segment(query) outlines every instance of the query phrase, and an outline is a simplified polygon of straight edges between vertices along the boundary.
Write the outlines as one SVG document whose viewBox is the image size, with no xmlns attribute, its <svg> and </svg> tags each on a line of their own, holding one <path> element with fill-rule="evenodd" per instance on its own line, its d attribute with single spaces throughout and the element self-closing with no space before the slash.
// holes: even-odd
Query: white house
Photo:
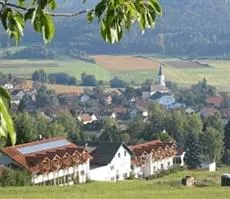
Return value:
<svg viewBox="0 0 230 199">
<path fill-rule="evenodd" d="M 84 94 L 83 94 L 80 99 L 81 102 L 87 102 L 90 98 L 88 95 Z"/>
<path fill-rule="evenodd" d="M 159 140 L 152 140 L 154 141 L 147 142 L 143 144 L 139 144 L 134 146 L 129 147 L 133 152 L 135 155 L 132 159 L 132 164 L 133 174 L 137 177 L 147 177 L 151 175 L 153 175 L 163 170 L 166 170 L 174 166 L 174 162 L 173 160 L 176 155 L 176 147 L 175 143 L 164 143 Z"/>
<path fill-rule="evenodd" d="M 14 85 L 10 83 L 7 83 L 3 85 L 3 88 L 8 90 L 12 90 L 14 87 Z"/>
<path fill-rule="evenodd" d="M 91 153 L 92 159 L 90 162 L 90 172 L 89 177 L 91 180 L 100 181 L 114 182 L 118 181 L 123 180 L 129 177 L 131 172 L 131 157 L 133 154 L 132 152 L 126 144 L 119 142 L 100 142 L 98 143 L 88 143 L 87 149 L 92 152 Z"/>
<path fill-rule="evenodd" d="M 86 182 L 89 174 L 89 166 L 90 156 L 88 152 L 85 148 L 78 147 L 74 144 L 63 138 L 52 138 L 50 139 L 37 141 L 21 145 L 18 145 L 2 149 L 2 155 L 0 159 L 0 163 L 6 167 L 15 168 L 19 168 L 23 170 L 27 170 L 31 175 L 31 180 L 33 184 L 61 185 L 71 185 L 75 183 L 81 183 Z"/>
</svg>

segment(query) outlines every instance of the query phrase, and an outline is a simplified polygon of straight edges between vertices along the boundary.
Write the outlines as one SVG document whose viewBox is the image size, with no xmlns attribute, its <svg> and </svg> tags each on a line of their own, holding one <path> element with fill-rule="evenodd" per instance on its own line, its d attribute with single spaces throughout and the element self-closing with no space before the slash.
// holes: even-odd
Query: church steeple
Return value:
<svg viewBox="0 0 230 199">
<path fill-rule="evenodd" d="M 159 68 L 158 76 L 162 76 L 163 75 L 162 66 L 161 64 Z"/>
<path fill-rule="evenodd" d="M 162 86 L 166 86 L 165 81 L 165 77 L 163 73 L 163 67 L 164 66 L 160 65 L 158 73 L 158 84 Z"/>
</svg>

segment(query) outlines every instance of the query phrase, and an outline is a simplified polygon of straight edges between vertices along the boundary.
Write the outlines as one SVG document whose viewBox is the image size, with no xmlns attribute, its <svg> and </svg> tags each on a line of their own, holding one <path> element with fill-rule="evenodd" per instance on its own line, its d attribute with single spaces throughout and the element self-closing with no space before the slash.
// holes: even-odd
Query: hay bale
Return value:
<svg viewBox="0 0 230 199">
<path fill-rule="evenodd" d="M 189 187 L 191 187 L 195 185 L 195 178 L 192 176 L 186 176 L 186 177 L 182 179 L 181 183 L 186 186 Z"/>
<path fill-rule="evenodd" d="M 221 186 L 230 186 L 230 174 L 225 174 L 221 176 Z"/>
</svg>

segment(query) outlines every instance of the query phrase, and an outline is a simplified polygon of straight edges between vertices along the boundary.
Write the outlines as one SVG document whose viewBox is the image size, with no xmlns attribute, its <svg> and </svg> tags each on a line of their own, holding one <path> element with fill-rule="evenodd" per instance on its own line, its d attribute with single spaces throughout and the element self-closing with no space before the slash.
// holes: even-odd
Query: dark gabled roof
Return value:
<svg viewBox="0 0 230 199">
<path fill-rule="evenodd" d="M 86 146 L 87 144 L 87 147 L 90 153 L 93 158 L 91 161 L 91 164 L 100 165 L 106 165 L 110 163 L 114 157 L 121 145 L 122 146 L 132 155 L 130 156 L 134 155 L 132 151 L 129 148 L 124 142 L 77 142 L 76 144 L 79 146 Z"/>
<path fill-rule="evenodd" d="M 168 93 L 162 93 L 158 91 L 157 92 L 153 94 L 150 98 L 150 99 L 155 100 L 157 100 L 164 96 L 172 96 Z"/>
</svg>

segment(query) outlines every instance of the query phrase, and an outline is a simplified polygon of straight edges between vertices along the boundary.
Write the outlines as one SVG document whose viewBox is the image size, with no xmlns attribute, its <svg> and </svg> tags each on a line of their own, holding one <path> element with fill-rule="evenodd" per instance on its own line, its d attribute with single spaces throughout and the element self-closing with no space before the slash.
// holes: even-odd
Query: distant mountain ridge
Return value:
<svg viewBox="0 0 230 199">
<path fill-rule="evenodd" d="M 60 18 L 56 19 L 57 34 L 53 42 L 47 48 L 57 49 L 62 54 L 72 55 L 77 52 L 81 51 L 89 53 L 128 53 L 157 53 L 169 55 L 183 55 L 192 57 L 201 56 L 230 56 L 230 2 L 226 0 L 160 0 L 164 12 L 163 17 L 158 19 L 154 30 L 147 31 L 143 36 L 137 27 L 134 27 L 131 32 L 127 34 L 123 41 L 119 44 L 113 45 L 106 44 L 100 37 L 97 23 L 91 24 L 87 24 L 86 17 Z M 88 0 L 83 6 L 82 1 L 66 0 L 58 0 L 59 6 L 57 12 L 62 11 L 74 11 L 89 8 L 99 1 L 96 0 Z M 33 34 L 29 27 L 23 39 L 22 45 L 42 44 L 42 39 L 38 36 Z M 6 40 L 6 34 L 1 33 L 0 44 L 3 47 L 9 45 L 9 40 Z"/>
</svg>

